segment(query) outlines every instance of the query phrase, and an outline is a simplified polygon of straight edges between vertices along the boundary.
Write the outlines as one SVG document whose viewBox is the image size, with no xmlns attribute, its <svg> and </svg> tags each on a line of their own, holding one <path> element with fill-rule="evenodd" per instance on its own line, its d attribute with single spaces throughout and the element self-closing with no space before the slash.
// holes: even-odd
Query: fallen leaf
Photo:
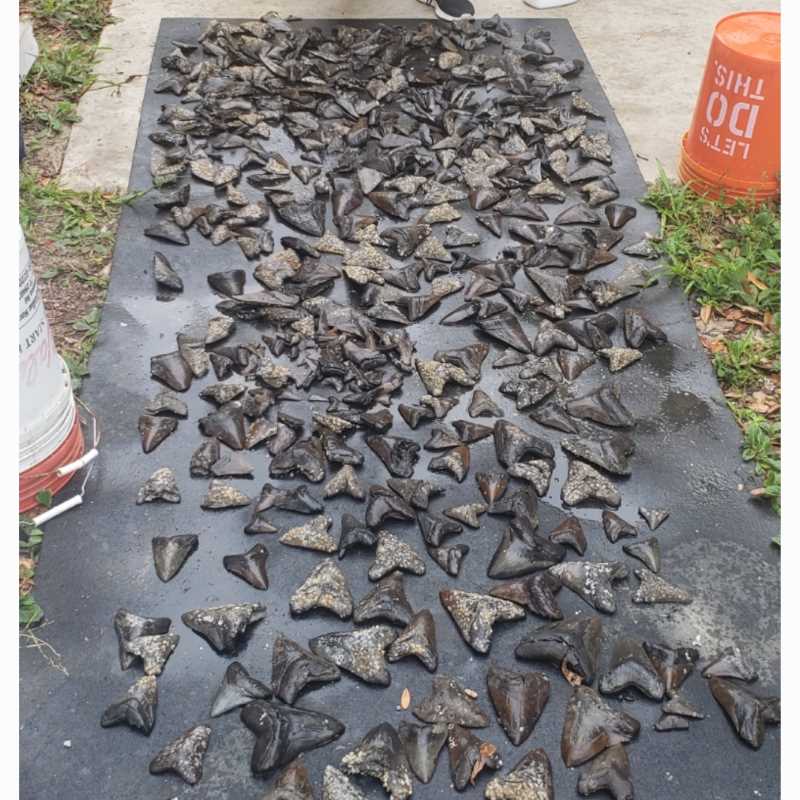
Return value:
<svg viewBox="0 0 800 800">
<path fill-rule="evenodd" d="M 747 279 L 752 285 L 756 286 L 759 290 L 765 290 L 769 287 L 762 281 L 752 272 L 747 272 Z"/>
<path fill-rule="evenodd" d="M 712 307 L 708 305 L 704 305 L 701 309 L 700 314 L 700 318 L 704 324 L 708 323 L 711 317 Z"/>
<path fill-rule="evenodd" d="M 411 700 L 411 694 L 409 688 L 404 688 L 401 696 L 400 703 L 400 707 L 404 710 L 408 708 L 410 704 Z"/>
</svg>

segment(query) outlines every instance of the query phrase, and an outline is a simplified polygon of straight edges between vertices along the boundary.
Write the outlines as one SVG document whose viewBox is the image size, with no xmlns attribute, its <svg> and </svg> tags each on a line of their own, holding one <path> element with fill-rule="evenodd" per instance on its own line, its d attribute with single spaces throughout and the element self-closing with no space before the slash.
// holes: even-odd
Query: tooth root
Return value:
<svg viewBox="0 0 800 800">
<path fill-rule="evenodd" d="M 211 730 L 208 726 L 199 725 L 189 730 L 162 749 L 150 762 L 149 771 L 155 775 L 167 772 L 173 772 L 188 784 L 193 785 L 197 784 L 202 777 L 204 757 L 208 747 Z"/>
</svg>

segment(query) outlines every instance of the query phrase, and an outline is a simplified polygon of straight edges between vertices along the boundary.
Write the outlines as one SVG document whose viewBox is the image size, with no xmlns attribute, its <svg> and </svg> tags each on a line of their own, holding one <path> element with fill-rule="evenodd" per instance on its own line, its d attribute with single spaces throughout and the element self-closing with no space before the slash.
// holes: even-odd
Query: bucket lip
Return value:
<svg viewBox="0 0 800 800">
<path fill-rule="evenodd" d="M 727 48 L 732 49 L 730 45 L 723 40 L 721 29 L 724 24 L 738 17 L 781 17 L 781 11 L 753 10 L 744 10 L 729 14 L 719 19 L 715 25 L 714 30 L 714 39 Z M 780 65 L 781 61 L 780 59 L 769 58 L 755 54 L 741 54 L 750 60 L 772 65 Z M 780 35 L 780 24 L 779 26 L 779 37 Z"/>
</svg>

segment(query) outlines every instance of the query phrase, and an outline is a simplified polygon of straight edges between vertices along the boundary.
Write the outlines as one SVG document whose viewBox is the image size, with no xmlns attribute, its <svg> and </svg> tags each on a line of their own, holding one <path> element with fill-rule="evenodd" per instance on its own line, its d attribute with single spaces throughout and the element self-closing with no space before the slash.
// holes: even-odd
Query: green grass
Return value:
<svg viewBox="0 0 800 800">
<path fill-rule="evenodd" d="M 93 69 L 96 59 L 96 46 L 80 41 L 56 45 L 40 44 L 40 52 L 23 83 L 22 91 L 37 94 L 50 94 L 57 92 L 64 99 L 75 102 L 91 86 L 95 79 Z"/>
<path fill-rule="evenodd" d="M 714 355 L 713 362 L 718 377 L 721 383 L 732 388 L 745 391 L 757 388 L 763 379 L 765 372 L 778 372 L 780 368 L 780 339 L 778 335 L 755 333 L 751 327 L 742 337 L 728 340 L 726 349 Z"/>
<path fill-rule="evenodd" d="M 44 612 L 31 592 L 35 574 L 36 564 L 43 539 L 43 532 L 33 524 L 31 520 L 25 517 L 19 517 L 19 534 L 20 538 L 19 549 L 20 555 L 19 578 L 20 587 L 19 596 L 19 626 L 30 627 L 41 622 L 44 616 Z M 49 498 L 43 497 L 44 505 L 48 505 L 52 499 L 51 495 Z"/>
<path fill-rule="evenodd" d="M 30 12 L 35 21 L 50 28 L 60 28 L 73 37 L 85 41 L 98 37 L 103 28 L 112 21 L 106 0 L 34 0 L 31 5 Z"/>
</svg>

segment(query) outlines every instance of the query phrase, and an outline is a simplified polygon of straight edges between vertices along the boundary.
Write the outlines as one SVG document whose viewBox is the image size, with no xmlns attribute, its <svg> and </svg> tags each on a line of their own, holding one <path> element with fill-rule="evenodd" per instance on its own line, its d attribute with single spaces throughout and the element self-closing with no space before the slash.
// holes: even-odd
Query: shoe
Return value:
<svg viewBox="0 0 800 800">
<path fill-rule="evenodd" d="M 474 17 L 475 9 L 469 0 L 417 0 L 425 5 L 433 7 L 436 15 L 441 19 L 448 21 L 455 21 L 461 19 L 470 18 Z"/>
<path fill-rule="evenodd" d="M 541 10 L 559 7 L 569 5 L 578 1 L 576 0 L 524 0 L 525 4 L 535 9 Z"/>
</svg>

